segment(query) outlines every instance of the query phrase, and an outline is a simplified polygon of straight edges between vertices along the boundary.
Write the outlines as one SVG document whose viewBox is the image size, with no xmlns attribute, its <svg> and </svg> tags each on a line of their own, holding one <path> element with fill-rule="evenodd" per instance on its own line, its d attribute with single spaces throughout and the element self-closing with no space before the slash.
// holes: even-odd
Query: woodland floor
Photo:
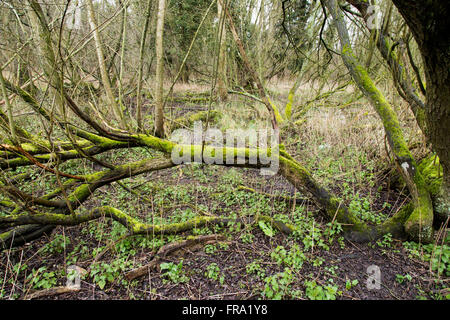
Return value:
<svg viewBox="0 0 450 320">
<path fill-rule="evenodd" d="M 175 257 L 168 257 L 165 261 L 177 264 L 183 259 L 183 271 L 189 279 L 186 283 L 175 283 L 168 281 L 159 270 L 149 271 L 148 275 L 126 284 L 119 280 L 126 270 L 119 270 L 116 278 L 101 289 L 90 276 L 83 279 L 80 291 L 40 299 L 241 299 L 259 299 L 265 284 L 264 277 L 283 272 L 284 267 L 271 260 L 271 254 L 278 245 L 288 248 L 297 240 L 279 233 L 272 237 L 267 237 L 258 227 L 247 231 L 245 226 L 242 231 L 227 231 L 228 236 L 227 240 L 211 247 L 193 251 L 188 250 Z M 329 283 L 343 291 L 336 299 L 401 299 L 434 298 L 439 296 L 441 287 L 435 285 L 435 274 L 430 273 L 429 264 L 410 257 L 409 253 L 403 248 L 401 241 L 394 239 L 388 243 L 368 244 L 357 244 L 345 240 L 342 246 L 335 241 L 326 249 L 319 246 L 304 252 L 307 258 L 302 267 L 295 275 L 295 279 L 289 287 L 293 290 L 305 291 L 304 282 L 313 280 L 324 287 Z M 48 237 L 1 255 L 0 268 L 6 271 L 9 264 L 26 264 L 28 270 L 46 267 L 46 271 L 55 270 L 64 270 L 63 266 L 68 265 L 67 255 L 82 243 L 84 252 L 91 252 L 107 243 L 107 239 L 98 239 L 98 230 L 86 232 L 86 226 L 59 227 Z M 210 182 L 202 182 L 197 179 L 179 177 L 180 169 L 168 169 L 151 178 L 165 181 L 167 185 L 185 186 L 201 194 L 202 186 L 221 189 Z M 261 180 L 256 170 L 245 170 L 240 178 L 250 187 L 258 187 L 265 192 L 286 188 L 286 182 L 277 176 Z M 113 264 L 117 256 L 126 257 L 127 261 L 133 265 L 137 262 L 145 264 L 155 251 L 151 248 L 130 246 L 135 250 L 131 254 L 117 253 L 108 251 L 99 261 Z M 367 268 L 371 265 L 379 266 L 381 273 L 381 288 L 369 290 L 365 285 L 368 278 Z M 4 289 L 6 299 L 9 293 L 21 294 L 16 298 L 26 298 L 26 294 L 35 291 L 30 288 L 23 287 L 19 277 L 13 286 L 7 283 Z M 58 235 L 63 235 L 70 241 L 63 252 L 48 250 L 49 244 Z M 210 264 L 217 264 L 224 283 L 217 279 L 210 279 L 204 274 Z M 88 258 L 79 251 L 77 265 L 88 270 L 93 261 L 92 257 Z M 218 175 L 225 175 L 228 170 L 232 178 L 236 169 L 218 168 L 213 170 Z M 240 191 L 239 196 L 244 200 L 227 207 L 238 211 L 241 204 L 246 204 L 245 194 Z M 103 221 L 105 238 L 113 227 L 109 221 Z M 196 205 L 204 204 L 211 207 L 211 200 L 205 195 Z M 253 262 L 257 262 L 256 271 L 249 273 L 246 267 Z M 346 288 L 346 283 L 356 279 L 359 283 L 349 289 Z M 412 279 L 399 282 L 398 276 L 410 275 Z M 66 277 L 60 277 L 55 285 L 65 285 Z M 212 176 L 210 181 L 219 182 L 219 176 Z M 127 246 L 118 246 L 118 250 L 130 250 Z M 274 207 L 275 200 L 269 200 L 267 204 Z M 247 236 L 252 241 L 245 241 L 243 235 Z M 5 279 L 15 275 L 4 274 Z M 264 276 L 259 276 L 257 271 L 262 272 Z M 292 207 L 292 202 L 286 208 Z M 199 173 L 204 169 L 198 168 Z M 300 241 L 300 248 L 304 248 Z"/>
<path fill-rule="evenodd" d="M 125 228 L 117 223 L 104 219 L 72 227 L 58 227 L 48 236 L 18 248 L 4 251 L 0 255 L 0 299 L 25 299 L 33 292 L 52 287 L 66 285 L 66 266 L 76 265 L 87 270 L 88 274 L 81 280 L 81 291 L 45 297 L 39 299 L 264 299 L 272 298 L 293 299 L 349 299 L 353 300 L 376 299 L 441 299 L 448 294 L 448 277 L 431 270 L 430 263 L 411 253 L 410 247 L 400 240 L 387 237 L 376 242 L 363 244 L 353 243 L 343 239 L 342 234 L 330 234 L 331 226 L 321 219 L 320 213 L 310 201 L 301 197 L 289 183 L 279 176 L 261 176 L 257 170 L 195 165 L 186 165 L 142 176 L 124 182 L 145 197 L 146 201 L 137 198 L 116 184 L 97 190 L 85 208 L 101 205 L 112 205 L 144 221 L 158 223 L 181 222 L 203 213 L 225 216 L 234 215 L 246 217 L 262 213 L 295 224 L 304 230 L 302 234 L 286 236 L 278 231 L 272 236 L 254 224 L 233 225 L 195 229 L 191 232 L 174 236 L 156 236 L 151 240 L 141 236 L 127 238 Z M 352 194 L 352 198 L 346 197 L 346 204 L 361 202 L 361 214 L 368 214 L 361 199 L 370 198 L 370 212 L 381 213 L 368 218 L 383 219 L 396 212 L 407 199 L 402 189 L 391 188 L 388 180 L 380 176 L 378 168 L 373 168 L 370 161 L 359 161 L 357 167 L 368 175 L 361 178 L 345 170 L 345 159 L 334 172 L 335 155 L 324 156 L 319 154 L 317 159 L 310 158 L 309 169 L 322 168 L 323 174 L 316 174 L 336 194 Z M 146 276 L 130 281 L 125 280 L 125 273 L 148 262 L 162 245 L 185 238 L 189 235 L 216 234 L 226 235 L 224 241 L 181 252 L 164 260 L 174 267 L 182 261 L 182 267 L 172 272 L 173 279 L 161 270 L 150 270 Z M 378 266 L 381 273 L 381 288 L 369 290 L 366 285 L 368 277 L 367 268 L 372 265 Z M 135 153 L 125 150 L 104 155 L 113 163 L 120 163 L 120 159 L 140 158 L 145 150 Z M 298 201 L 274 199 L 264 195 L 241 190 L 238 186 L 246 186 L 267 194 L 296 197 Z M 305 142 L 291 142 L 290 149 L 294 155 Z M 65 170 L 79 166 L 70 160 Z M 327 146 L 326 136 L 321 142 Z"/>
</svg>

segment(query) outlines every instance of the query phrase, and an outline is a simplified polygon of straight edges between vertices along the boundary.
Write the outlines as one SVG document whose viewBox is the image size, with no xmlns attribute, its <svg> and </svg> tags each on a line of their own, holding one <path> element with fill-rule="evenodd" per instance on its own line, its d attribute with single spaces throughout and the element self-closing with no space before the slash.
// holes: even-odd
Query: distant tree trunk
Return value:
<svg viewBox="0 0 450 320">
<path fill-rule="evenodd" d="M 8 121 L 9 127 L 9 132 L 11 136 L 11 139 L 14 144 L 18 144 L 20 142 L 17 138 L 14 121 L 13 118 L 12 107 L 9 100 L 8 94 L 6 88 L 5 81 L 3 77 L 3 71 L 0 67 L 0 86 L 1 92 L 3 96 L 7 110 Z"/>
<path fill-rule="evenodd" d="M 95 13 L 93 5 L 92 0 L 87 0 L 87 6 L 90 26 L 93 33 L 96 50 L 102 82 L 109 104 L 112 109 L 117 120 L 122 122 L 125 127 L 122 111 L 119 106 L 116 102 L 112 89 L 110 80 L 107 71 L 100 36 L 98 30 L 97 22 L 95 17 Z"/>
<path fill-rule="evenodd" d="M 258 69 L 259 76 L 263 85 L 265 85 L 265 81 L 263 64 L 264 56 L 264 49 L 263 36 L 265 27 L 264 22 L 265 13 L 264 6 L 264 0 L 260 0 L 260 9 L 258 23 L 258 34 L 257 43 L 258 49 L 257 51 Z"/>
<path fill-rule="evenodd" d="M 49 82 L 50 86 L 49 90 L 54 93 L 56 103 L 60 109 L 61 115 L 64 115 L 64 99 L 61 92 L 63 80 L 59 71 L 54 69 L 58 66 L 52 42 L 51 33 L 46 20 L 46 17 L 39 3 L 34 0 L 28 0 L 32 10 L 29 10 L 29 16 L 37 48 L 41 58 L 40 61 L 44 72 Z"/>
<path fill-rule="evenodd" d="M 426 136 L 432 144 L 432 148 L 437 154 L 443 169 L 443 183 L 440 198 L 435 209 L 440 216 L 448 217 L 450 210 L 450 39 L 449 35 L 450 27 L 450 2 L 439 0 L 424 1 L 412 0 L 393 0 L 394 4 L 404 18 L 412 32 L 420 50 L 423 59 L 426 79 L 426 123 L 427 127 Z"/>
<path fill-rule="evenodd" d="M 147 6 L 147 10 L 143 30 L 141 37 L 140 46 L 139 60 L 138 73 L 137 88 L 136 105 L 137 119 L 138 129 L 141 133 L 143 128 L 142 123 L 142 104 L 141 99 L 142 101 L 141 92 L 142 88 L 143 68 L 144 55 L 145 49 L 145 45 L 151 13 L 152 4 L 152 0 L 148 0 Z"/>
<path fill-rule="evenodd" d="M 164 21 L 166 5 L 165 0 L 159 0 L 156 34 L 156 57 L 157 61 L 156 68 L 156 88 L 155 121 L 155 132 L 156 136 L 160 137 L 164 137 L 164 113 L 163 106 L 164 102 L 163 95 L 164 94 L 163 90 L 164 72 L 163 41 Z"/>
<path fill-rule="evenodd" d="M 122 28 L 121 26 L 122 32 L 122 38 L 121 49 L 120 60 L 119 81 L 119 106 L 122 111 L 124 106 L 123 101 L 123 75 L 124 71 L 125 49 L 126 45 L 127 29 L 127 7 L 125 7 L 123 11 Z"/>
<path fill-rule="evenodd" d="M 224 21 L 225 21 L 225 16 L 224 11 L 222 5 L 219 0 L 217 4 L 218 10 L 218 14 L 219 22 L 218 24 L 221 29 L 219 32 L 220 38 L 219 44 L 218 79 L 217 78 L 218 84 L 218 91 L 219 97 L 221 101 L 226 101 L 228 98 L 227 91 L 227 74 L 226 69 L 227 71 L 226 60 L 226 29 Z"/>
</svg>

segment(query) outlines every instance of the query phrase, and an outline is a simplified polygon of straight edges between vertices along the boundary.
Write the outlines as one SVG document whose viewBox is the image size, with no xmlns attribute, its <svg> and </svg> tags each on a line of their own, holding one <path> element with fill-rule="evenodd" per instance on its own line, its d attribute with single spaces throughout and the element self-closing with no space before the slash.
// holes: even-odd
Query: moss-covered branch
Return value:
<svg viewBox="0 0 450 320">
<path fill-rule="evenodd" d="M 366 234 L 366 238 L 372 238 L 380 235 L 387 230 L 386 225 L 379 228 L 375 232 L 373 228 L 369 227 L 351 212 L 336 197 L 320 186 L 306 169 L 286 152 L 281 145 L 279 154 L 275 153 L 270 149 L 233 148 L 205 146 L 203 149 L 201 145 L 179 145 L 170 141 L 147 135 L 132 135 L 135 146 L 146 146 L 169 155 L 176 154 L 185 156 L 185 162 L 201 162 L 211 164 L 216 163 L 229 166 L 261 168 L 270 166 L 260 160 L 264 157 L 271 157 L 272 161 L 279 163 L 279 173 L 295 186 L 294 187 L 305 195 L 310 197 L 326 215 L 329 220 L 335 220 L 343 224 L 347 232 L 353 231 L 360 234 L 359 238 L 362 238 L 361 234 Z M 169 168 L 183 163 L 174 163 L 172 159 L 166 158 L 153 158 L 133 162 L 117 166 L 111 169 L 83 176 L 85 181 L 80 184 L 69 194 L 67 199 L 74 210 L 83 204 L 96 189 L 116 181 L 147 172 Z M 30 223 L 36 223 L 36 220 L 26 220 Z M 402 229 L 396 222 L 395 228 Z M 59 191 L 55 191 L 52 195 L 53 198 Z M 41 197 L 46 201 L 50 197 Z M 60 214 L 64 215 L 69 213 L 64 211 Z M 110 144 L 115 144 L 107 139 Z M 74 186 L 73 180 L 70 186 Z"/>
<path fill-rule="evenodd" d="M 172 121 L 171 129 L 172 131 L 177 129 L 186 127 L 190 127 L 197 121 L 207 122 L 206 121 L 208 116 L 208 111 L 198 111 L 200 112 L 191 113 L 178 118 Z M 212 123 L 216 122 L 220 119 L 221 115 L 221 113 L 215 110 L 210 110 L 209 118 L 209 122 Z"/>
<path fill-rule="evenodd" d="M 412 238 L 418 241 L 427 242 L 432 240 L 433 231 L 432 227 L 433 221 L 433 208 L 431 198 L 426 186 L 425 182 L 419 170 L 417 170 L 417 165 L 406 144 L 397 115 L 381 92 L 377 88 L 365 69 L 358 61 L 352 50 L 350 39 L 343 17 L 336 0 L 322 0 L 333 18 L 333 23 L 337 30 L 341 44 L 341 56 L 352 77 L 359 88 L 370 102 L 382 121 L 388 140 L 391 149 L 395 157 L 396 164 L 400 173 L 406 182 L 409 190 L 414 200 L 415 209 L 405 223 L 405 229 Z"/>
<path fill-rule="evenodd" d="M 404 65 L 403 66 L 393 49 L 393 45 L 385 29 L 376 29 L 377 35 L 375 41 L 376 46 L 381 55 L 388 65 L 390 69 L 398 91 L 402 98 L 404 98 L 409 105 L 415 116 L 417 123 L 424 133 L 426 128 L 425 117 L 425 105 L 418 95 L 415 88 L 411 85 L 412 81 Z M 369 3 L 361 0 L 346 0 L 351 4 L 360 12 L 362 17 L 366 23 L 366 27 L 370 27 L 367 24 L 370 18 L 370 14 L 368 12 Z"/>
</svg>

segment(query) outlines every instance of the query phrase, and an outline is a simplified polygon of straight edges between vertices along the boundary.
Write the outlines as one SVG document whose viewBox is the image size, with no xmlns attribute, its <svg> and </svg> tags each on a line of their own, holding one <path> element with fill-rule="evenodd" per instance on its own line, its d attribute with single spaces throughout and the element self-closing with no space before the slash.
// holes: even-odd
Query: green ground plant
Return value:
<svg viewBox="0 0 450 320">
<path fill-rule="evenodd" d="M 185 273 L 183 269 L 183 260 L 182 260 L 177 264 L 176 264 L 172 262 L 166 263 L 162 263 L 160 264 L 160 268 L 162 272 L 162 276 L 164 277 L 163 281 L 169 281 L 176 284 L 181 283 L 188 282 L 189 280 L 188 276 Z"/>
</svg>

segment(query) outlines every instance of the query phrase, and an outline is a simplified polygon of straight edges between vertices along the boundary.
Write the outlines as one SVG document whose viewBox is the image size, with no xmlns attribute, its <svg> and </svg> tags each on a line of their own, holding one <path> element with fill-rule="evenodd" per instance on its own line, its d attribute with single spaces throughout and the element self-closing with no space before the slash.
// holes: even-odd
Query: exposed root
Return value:
<svg viewBox="0 0 450 320">
<path fill-rule="evenodd" d="M 66 293 L 75 292 L 77 292 L 81 290 L 78 288 L 72 288 L 64 286 L 58 286 L 60 287 L 56 287 L 42 290 L 34 292 L 26 296 L 25 297 L 26 300 L 30 300 L 45 297 L 53 296 L 62 294 Z"/>
<path fill-rule="evenodd" d="M 239 185 L 238 190 L 246 191 L 252 193 L 259 194 L 272 199 L 280 201 L 286 201 L 292 203 L 296 202 L 297 203 L 301 203 L 307 199 L 300 197 L 295 197 L 279 195 L 275 195 L 258 191 L 252 188 L 251 188 L 244 186 L 240 186 Z"/>
<path fill-rule="evenodd" d="M 166 257 L 170 255 L 175 255 L 178 251 L 183 250 L 192 250 L 194 246 L 201 245 L 201 246 L 219 241 L 226 238 L 222 235 L 213 234 L 215 235 L 206 235 L 191 237 L 185 240 L 176 242 L 172 242 L 168 244 L 161 247 L 156 254 L 148 264 L 132 270 L 126 273 L 126 278 L 130 281 L 139 277 L 144 276 L 147 272 L 153 268 L 157 267 L 162 260 Z"/>
</svg>

